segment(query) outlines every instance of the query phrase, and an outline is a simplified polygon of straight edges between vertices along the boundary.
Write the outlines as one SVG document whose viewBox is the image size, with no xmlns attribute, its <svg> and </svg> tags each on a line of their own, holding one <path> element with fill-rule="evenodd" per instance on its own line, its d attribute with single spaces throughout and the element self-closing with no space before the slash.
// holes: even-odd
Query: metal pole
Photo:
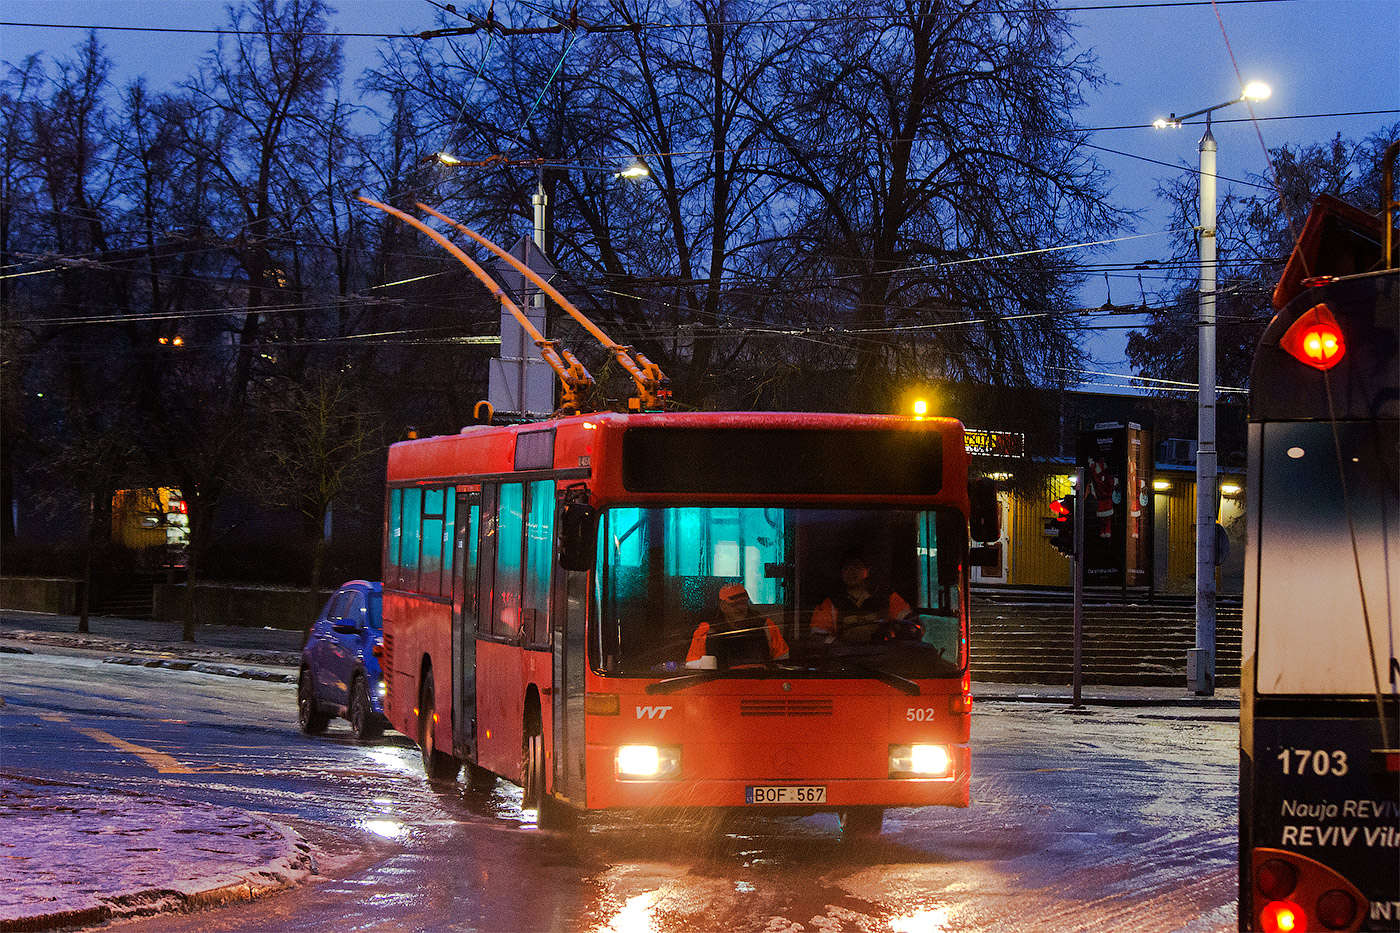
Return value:
<svg viewBox="0 0 1400 933">
<path fill-rule="evenodd" d="M 534 210 L 534 242 L 541 252 L 545 253 L 545 231 L 547 198 L 544 185 L 543 170 L 541 168 L 536 192 L 531 199 Z"/>
<path fill-rule="evenodd" d="M 1206 129 L 1199 145 L 1199 309 L 1198 332 L 1198 445 L 1196 479 L 1196 647 L 1194 658 L 1194 693 L 1207 697 L 1214 694 L 1216 625 L 1215 546 L 1215 500 L 1217 480 L 1216 421 L 1216 165 L 1217 145 L 1210 129 L 1210 117 L 1207 113 Z"/>
<path fill-rule="evenodd" d="M 1084 539 L 1086 492 L 1086 470 L 1081 464 L 1076 471 L 1075 507 L 1073 516 L 1074 528 L 1074 553 L 1072 559 L 1073 599 L 1073 708 L 1082 707 L 1082 646 L 1084 591 L 1084 564 L 1085 544 Z"/>
<path fill-rule="evenodd" d="M 547 256 L 546 245 L 546 221 L 547 197 L 544 184 L 544 169 L 540 168 L 538 178 L 537 189 L 531 199 L 534 210 L 534 244 L 543 256 Z M 548 335 L 546 315 L 546 296 L 542 288 L 534 287 L 533 302 L 536 324 L 542 334 Z M 529 407 L 525 404 L 528 364 L 519 366 L 520 380 L 519 397 L 522 401 L 522 409 Z M 530 354 L 521 354 L 527 358 Z"/>
</svg>

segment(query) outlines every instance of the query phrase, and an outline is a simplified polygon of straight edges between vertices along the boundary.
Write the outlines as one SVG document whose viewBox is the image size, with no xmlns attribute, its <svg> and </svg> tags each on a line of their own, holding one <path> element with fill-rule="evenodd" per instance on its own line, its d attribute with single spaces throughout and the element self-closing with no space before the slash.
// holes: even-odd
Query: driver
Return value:
<svg viewBox="0 0 1400 933">
<path fill-rule="evenodd" d="M 686 661 L 691 667 L 704 656 L 713 656 L 719 668 L 788 658 L 789 649 L 778 627 L 772 620 L 756 614 L 744 585 L 733 583 L 721 587 L 718 592 L 720 614 L 711 622 L 701 622 L 694 633 Z"/>
<path fill-rule="evenodd" d="M 907 619 L 911 613 L 911 607 L 901 596 L 892 590 L 880 590 L 872 586 L 869 580 L 869 567 L 863 558 L 856 554 L 849 554 L 843 559 L 840 570 L 841 588 L 822 601 L 813 613 L 810 626 L 813 634 L 823 636 L 829 642 L 837 638 L 849 642 L 868 642 L 874 638 L 878 621 Z"/>
</svg>

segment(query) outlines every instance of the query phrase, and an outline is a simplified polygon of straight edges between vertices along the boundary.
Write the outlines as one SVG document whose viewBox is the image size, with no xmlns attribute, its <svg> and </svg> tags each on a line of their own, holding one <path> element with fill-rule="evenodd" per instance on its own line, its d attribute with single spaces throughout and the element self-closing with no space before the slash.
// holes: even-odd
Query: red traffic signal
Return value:
<svg viewBox="0 0 1400 933">
<path fill-rule="evenodd" d="M 1051 544 L 1064 555 L 1072 556 L 1075 552 L 1075 521 L 1074 512 L 1076 505 L 1076 496 L 1072 493 L 1051 502 L 1050 507 L 1053 517 L 1055 532 L 1049 539 Z"/>
</svg>

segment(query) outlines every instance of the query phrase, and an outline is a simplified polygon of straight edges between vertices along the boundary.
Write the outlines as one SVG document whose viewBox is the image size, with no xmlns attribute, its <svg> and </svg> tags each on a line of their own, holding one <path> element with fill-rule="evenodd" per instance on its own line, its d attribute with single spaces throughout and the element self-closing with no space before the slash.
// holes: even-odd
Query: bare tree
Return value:
<svg viewBox="0 0 1400 933">
<path fill-rule="evenodd" d="M 827 315 L 839 315 L 851 325 L 849 352 L 868 405 L 888 399 L 887 381 L 902 365 L 931 376 L 1006 384 L 1064 384 L 1062 372 L 1078 358 L 1075 323 L 1050 311 L 1071 303 L 1071 252 L 1048 252 L 1109 231 L 1117 217 L 1103 202 L 1103 172 L 1083 148 L 1073 116 L 1084 88 L 1099 81 L 1091 59 L 1074 51 L 1065 14 L 1040 0 L 1009 4 L 984 0 L 887 0 L 863 6 L 860 17 L 824 20 L 804 44 L 804 53 L 770 115 L 771 132 L 787 152 L 787 164 L 775 169 L 804 190 L 792 235 L 807 272 L 803 288 L 827 296 Z"/>
<path fill-rule="evenodd" d="M 247 278 L 247 313 L 242 315 L 229 391 L 230 404 L 235 408 L 242 404 L 259 350 L 263 314 L 288 285 L 286 270 L 273 253 L 283 239 L 288 218 L 300 206 L 285 197 L 287 179 L 306 169 L 307 143 L 324 125 L 326 98 L 340 76 L 341 61 L 340 42 L 324 36 L 327 5 L 321 0 L 249 0 L 245 6 L 230 9 L 231 45 L 223 44 L 206 58 L 201 76 L 186 86 L 200 106 L 216 116 L 217 133 L 188 140 L 212 166 L 237 229 L 231 244 Z"/>
<path fill-rule="evenodd" d="M 258 472 L 254 487 L 267 502 L 295 510 L 302 519 L 312 556 L 308 582 L 313 589 L 320 588 L 325 545 L 324 524 L 333 502 L 357 485 L 361 476 L 383 449 L 379 413 L 365 408 L 363 397 L 352 380 L 339 374 L 320 374 L 277 394 L 268 407 L 270 442 L 265 448 L 265 469 Z"/>
</svg>

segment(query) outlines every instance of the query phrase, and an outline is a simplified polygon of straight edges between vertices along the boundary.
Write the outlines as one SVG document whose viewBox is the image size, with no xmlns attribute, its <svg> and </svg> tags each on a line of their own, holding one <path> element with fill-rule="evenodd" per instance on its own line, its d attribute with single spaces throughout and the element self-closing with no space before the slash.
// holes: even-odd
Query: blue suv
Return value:
<svg viewBox="0 0 1400 933">
<path fill-rule="evenodd" d="M 356 580 L 343 584 L 328 601 L 313 626 L 303 651 L 298 682 L 298 714 L 302 732 L 316 735 L 324 731 L 332 717 L 339 716 L 348 719 L 356 736 L 361 739 L 377 738 L 387 726 L 383 705 L 385 690 L 379 659 L 382 639 L 382 583 Z"/>
</svg>

